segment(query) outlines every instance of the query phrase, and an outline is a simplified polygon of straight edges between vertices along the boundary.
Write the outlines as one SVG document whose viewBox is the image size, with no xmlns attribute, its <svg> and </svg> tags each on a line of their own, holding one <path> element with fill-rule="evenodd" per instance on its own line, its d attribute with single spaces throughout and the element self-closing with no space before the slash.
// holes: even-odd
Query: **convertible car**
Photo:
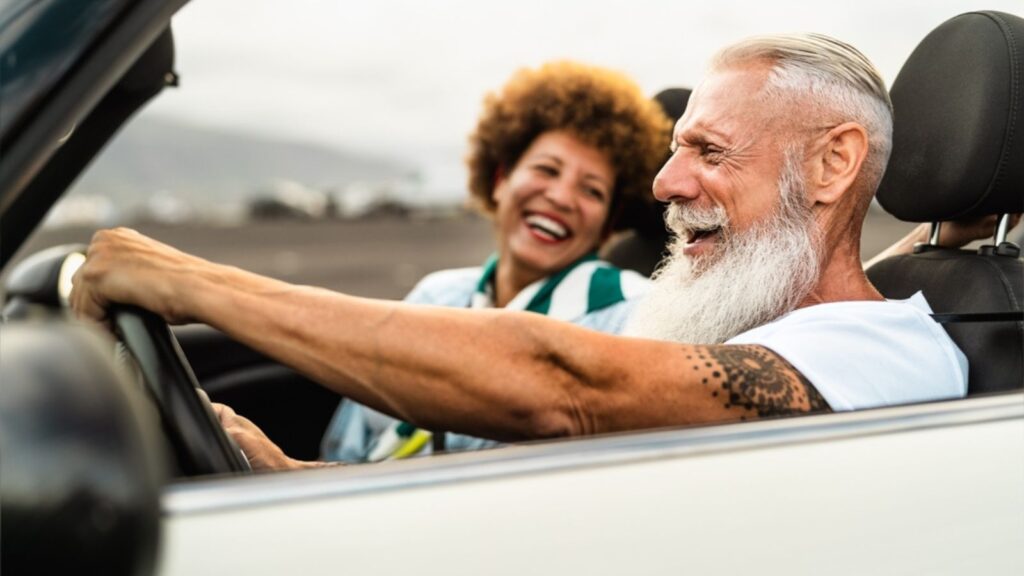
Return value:
<svg viewBox="0 0 1024 576">
<path fill-rule="evenodd" d="M 965 399 L 863 411 L 704 427 L 655 430 L 367 465 L 256 475 L 217 424 L 199 388 L 239 406 L 270 388 L 283 424 L 270 435 L 299 450 L 320 432 L 338 400 L 301 377 L 204 326 L 174 329 L 141 310 L 119 309 L 113 321 L 117 339 L 69 317 L 65 300 L 83 246 L 57 246 L 33 255 L 8 271 L 0 339 L 0 502 L 2 506 L 2 566 L 7 574 L 634 574 L 639 573 L 1024 574 L 1024 266 L 1018 246 L 1007 238 L 1008 214 L 1024 210 L 1024 18 L 1000 12 L 972 12 L 947 21 L 922 40 L 891 87 L 896 114 L 894 153 L 878 200 L 901 220 L 931 223 L 1002 214 L 995 237 L 977 250 L 949 250 L 925 243 L 912 254 L 884 261 L 868 272 L 886 296 L 901 298 L 921 289 L 970 362 L 970 395 Z M 16 0 L 0 4 L 0 263 L 4 268 L 47 211 L 132 114 L 176 79 L 170 20 L 185 0 Z"/>
</svg>

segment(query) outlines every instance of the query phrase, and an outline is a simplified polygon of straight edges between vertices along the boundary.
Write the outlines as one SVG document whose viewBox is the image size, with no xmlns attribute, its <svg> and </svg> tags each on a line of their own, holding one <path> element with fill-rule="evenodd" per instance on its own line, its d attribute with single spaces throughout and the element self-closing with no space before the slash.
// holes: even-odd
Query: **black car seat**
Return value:
<svg viewBox="0 0 1024 576">
<path fill-rule="evenodd" d="M 609 243 L 602 252 L 602 258 L 620 268 L 634 270 L 646 276 L 650 276 L 665 254 L 669 233 L 664 222 L 665 205 L 654 199 L 653 194 L 649 193 L 641 198 L 626 205 L 620 219 L 619 228 L 628 231 Z M 684 88 L 668 88 L 658 93 L 654 98 L 666 115 L 673 123 L 679 119 L 685 110 L 692 90 Z M 668 148 L 668 142 L 666 142 L 666 155 Z"/>
<path fill-rule="evenodd" d="M 920 43 L 901 70 L 891 89 L 895 117 L 892 156 L 876 197 L 883 207 L 902 221 L 932 222 L 932 240 L 909 254 L 886 259 L 868 270 L 869 278 L 887 298 L 906 298 L 921 290 L 941 323 L 970 360 L 969 394 L 989 393 L 1024 387 L 1024 316 L 1021 312 L 1024 299 L 1024 266 L 1018 246 L 1007 240 L 1007 214 L 1024 211 L 1024 18 L 1000 12 L 974 12 L 957 16 L 939 26 Z M 946 249 L 935 246 L 941 222 L 1003 214 L 993 242 L 977 250 Z"/>
</svg>

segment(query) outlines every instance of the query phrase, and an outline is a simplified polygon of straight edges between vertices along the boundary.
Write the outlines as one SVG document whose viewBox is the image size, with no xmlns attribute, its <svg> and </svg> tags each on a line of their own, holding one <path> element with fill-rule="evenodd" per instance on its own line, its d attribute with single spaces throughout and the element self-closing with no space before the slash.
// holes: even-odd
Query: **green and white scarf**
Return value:
<svg viewBox="0 0 1024 576">
<path fill-rule="evenodd" d="M 634 273 L 626 273 L 608 263 L 598 259 L 596 253 L 589 253 L 554 275 L 538 280 L 522 290 L 506 305 L 505 309 L 530 311 L 568 322 L 576 321 L 586 315 L 639 295 L 647 288 L 646 279 Z M 368 461 L 376 461 L 405 458 L 419 453 L 432 439 L 431 433 L 406 422 L 396 422 L 384 431 L 369 454 Z M 484 264 L 482 273 L 468 307 L 476 309 L 494 308 L 494 281 L 499 257 L 495 254 Z"/>
</svg>

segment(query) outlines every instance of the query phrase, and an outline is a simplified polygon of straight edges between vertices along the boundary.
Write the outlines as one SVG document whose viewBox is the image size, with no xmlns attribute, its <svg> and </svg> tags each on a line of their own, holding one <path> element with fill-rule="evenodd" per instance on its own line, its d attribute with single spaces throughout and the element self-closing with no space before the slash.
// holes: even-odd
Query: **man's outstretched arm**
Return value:
<svg viewBox="0 0 1024 576">
<path fill-rule="evenodd" d="M 138 304 L 173 322 L 196 321 L 207 323 L 354 400 L 428 428 L 442 429 L 505 440 L 516 440 L 774 416 L 828 409 L 824 401 L 800 374 L 774 353 L 760 346 L 690 346 L 605 335 L 530 313 L 436 308 L 357 298 L 315 288 L 295 286 L 190 256 L 126 229 L 98 233 L 76 280 L 73 306 L 83 315 L 103 321 L 110 302 Z"/>
</svg>

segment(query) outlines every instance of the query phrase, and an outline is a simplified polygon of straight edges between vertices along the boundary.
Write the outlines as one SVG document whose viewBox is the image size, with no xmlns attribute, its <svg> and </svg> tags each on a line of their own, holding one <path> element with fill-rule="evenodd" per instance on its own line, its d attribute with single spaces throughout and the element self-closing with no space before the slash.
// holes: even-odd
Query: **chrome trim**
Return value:
<svg viewBox="0 0 1024 576">
<path fill-rule="evenodd" d="M 536 443 L 491 450 L 357 466 L 323 468 L 291 473 L 187 481 L 167 487 L 162 498 L 163 515 L 196 515 L 246 507 L 265 506 L 310 499 L 332 498 L 458 482 L 476 481 L 514 475 L 538 474 L 580 468 L 614 466 L 628 463 L 762 449 L 773 447 L 985 423 L 1024 418 L 1024 392 L 952 401 L 766 421 L 602 436 L 572 441 Z"/>
<path fill-rule="evenodd" d="M 928 244 L 934 246 L 938 246 L 941 229 L 942 221 L 931 222 Z"/>
<path fill-rule="evenodd" d="M 73 123 L 68 130 L 66 134 L 58 139 L 57 144 L 59 146 L 61 146 L 67 142 L 74 133 L 78 125 Z"/>
<path fill-rule="evenodd" d="M 1006 242 L 1008 233 L 1010 228 L 1010 221 L 1011 215 L 1008 213 L 1000 215 L 998 222 L 994 238 L 994 244 L 998 246 Z"/>
<path fill-rule="evenodd" d="M 66 308 L 70 308 L 69 298 L 73 287 L 73 279 L 78 270 L 86 262 L 86 255 L 80 252 L 72 252 L 66 257 L 59 270 L 57 286 L 58 296 L 61 305 Z"/>
</svg>

